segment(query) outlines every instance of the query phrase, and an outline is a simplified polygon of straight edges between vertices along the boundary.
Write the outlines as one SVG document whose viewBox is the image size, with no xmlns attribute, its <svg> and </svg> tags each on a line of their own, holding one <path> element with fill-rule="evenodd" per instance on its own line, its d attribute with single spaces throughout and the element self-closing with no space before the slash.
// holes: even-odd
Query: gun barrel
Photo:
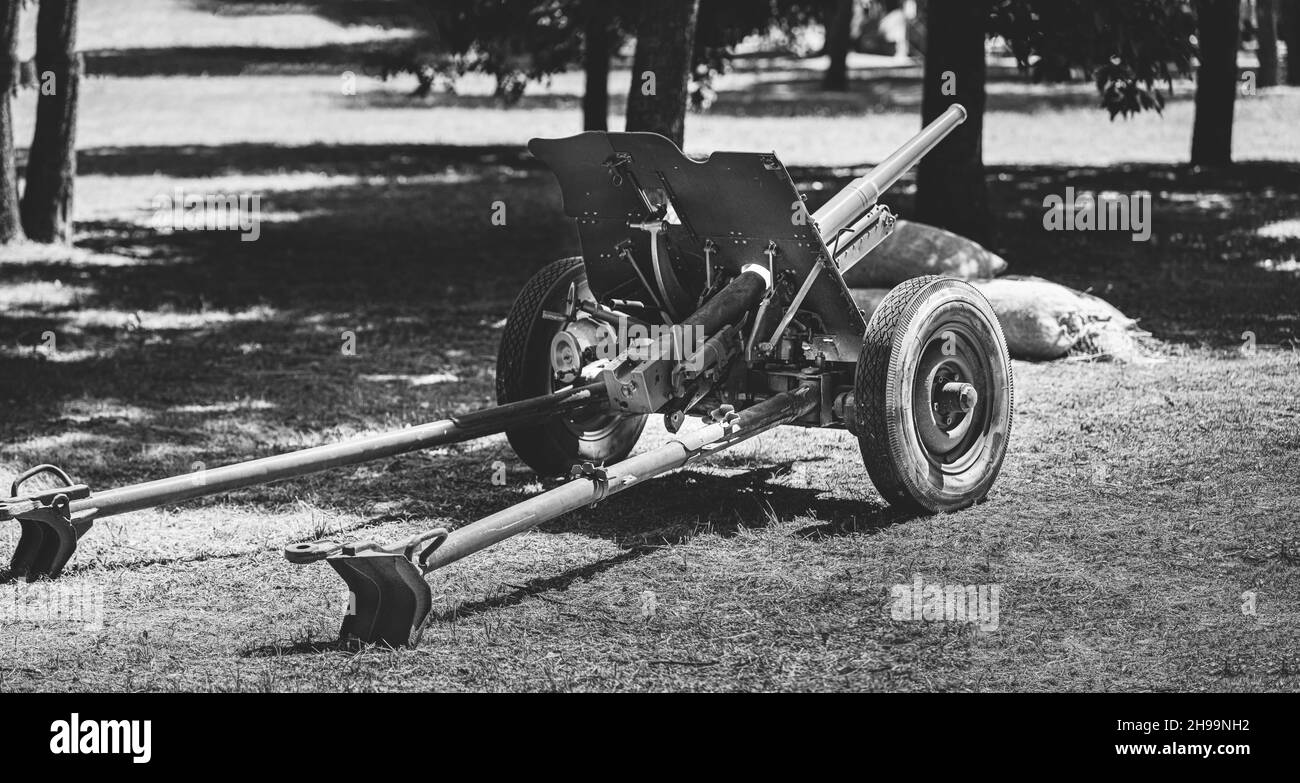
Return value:
<svg viewBox="0 0 1300 783">
<path fill-rule="evenodd" d="M 813 218 L 819 228 L 823 241 L 829 244 L 837 235 L 876 203 L 882 194 L 925 155 L 967 118 L 967 112 L 961 104 L 954 104 L 903 145 L 866 174 L 850 183 L 814 213 Z"/>
</svg>

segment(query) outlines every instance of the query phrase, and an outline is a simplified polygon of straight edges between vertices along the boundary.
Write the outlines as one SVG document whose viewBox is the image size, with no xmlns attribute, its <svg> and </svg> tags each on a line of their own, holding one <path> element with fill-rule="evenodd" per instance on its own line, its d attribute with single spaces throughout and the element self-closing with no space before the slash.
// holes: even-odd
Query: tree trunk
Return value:
<svg viewBox="0 0 1300 783">
<path fill-rule="evenodd" d="M 1257 76 L 1257 86 L 1262 87 L 1277 86 L 1279 77 L 1277 41 L 1278 37 L 1276 4 L 1275 0 L 1256 0 L 1257 54 L 1259 61 L 1259 70 Z"/>
<path fill-rule="evenodd" d="M 1280 37 L 1287 43 L 1286 74 L 1287 85 L 1300 86 L 1300 0 L 1280 0 L 1278 11 Z"/>
<path fill-rule="evenodd" d="M 848 78 L 847 61 L 851 40 L 854 6 L 854 0 L 836 0 L 833 10 L 825 25 L 825 50 L 829 57 L 829 64 L 823 78 L 823 89 L 843 92 L 848 89 Z"/>
<path fill-rule="evenodd" d="M 664 2 L 642 2 L 637 25 L 637 40 L 627 107 L 626 126 L 627 131 L 648 131 L 662 134 L 682 146 L 691 64 L 699 0 L 664 0 Z"/>
<path fill-rule="evenodd" d="M 72 234 L 73 193 L 76 170 L 75 136 L 81 63 L 75 52 L 76 25 L 78 0 L 41 0 L 38 10 L 36 64 L 39 92 L 35 130 L 26 171 L 26 182 L 21 205 L 22 224 L 29 238 L 43 242 L 69 242 Z"/>
<path fill-rule="evenodd" d="M 982 131 L 986 97 L 985 34 L 989 12 L 988 0 L 929 0 L 922 103 L 922 123 L 929 123 L 954 103 L 961 103 L 967 111 L 968 119 L 925 157 L 919 165 L 916 206 L 917 220 L 949 230 L 980 242 L 988 242 L 991 221 L 982 155 Z"/>
<path fill-rule="evenodd" d="M 1200 52 L 1195 99 L 1195 112 L 1191 156 L 1191 165 L 1222 166 L 1231 164 L 1232 148 L 1232 130 L 1235 99 L 1239 87 L 1237 61 L 1239 34 L 1239 0 L 1197 0 L 1198 30 Z"/>
<path fill-rule="evenodd" d="M 585 75 L 585 88 L 582 102 L 584 130 L 605 131 L 608 127 L 609 96 L 608 85 L 613 37 L 610 30 L 611 21 L 608 4 L 602 0 L 589 4 L 588 14 L 585 25 L 585 38 L 583 60 Z"/>
<path fill-rule="evenodd" d="M 19 210 L 13 129 L 12 96 L 16 89 L 19 73 L 17 52 L 18 0 L 7 0 L 0 12 L 0 46 L 4 46 L 0 62 L 0 244 L 7 244 L 23 238 Z"/>
</svg>

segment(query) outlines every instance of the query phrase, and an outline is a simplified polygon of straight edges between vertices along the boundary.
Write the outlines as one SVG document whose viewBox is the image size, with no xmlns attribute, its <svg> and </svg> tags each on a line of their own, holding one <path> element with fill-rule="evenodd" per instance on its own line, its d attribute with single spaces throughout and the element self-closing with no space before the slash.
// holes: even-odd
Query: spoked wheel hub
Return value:
<svg viewBox="0 0 1300 783">
<path fill-rule="evenodd" d="M 498 355 L 497 372 L 497 397 L 500 404 L 524 400 L 564 389 L 579 381 L 581 371 L 602 339 L 602 323 L 586 317 L 573 318 L 574 302 L 594 301 L 581 257 L 557 261 L 540 270 L 526 285 L 509 312 Z M 520 458 L 541 475 L 567 475 L 572 464 L 588 462 L 599 464 L 621 460 L 632 450 L 644 426 L 645 417 L 598 412 L 558 415 L 541 424 L 521 426 L 506 431 L 509 441 Z"/>
<path fill-rule="evenodd" d="M 578 382 L 583 368 L 596 356 L 597 350 L 613 339 L 607 326 L 588 317 L 567 322 L 555 332 L 550 344 L 551 376 L 550 392 L 559 391 Z M 577 414 L 560 418 L 567 430 L 580 440 L 597 441 L 609 436 L 616 428 L 623 417 L 616 413 L 597 412 L 586 415 Z"/>
</svg>

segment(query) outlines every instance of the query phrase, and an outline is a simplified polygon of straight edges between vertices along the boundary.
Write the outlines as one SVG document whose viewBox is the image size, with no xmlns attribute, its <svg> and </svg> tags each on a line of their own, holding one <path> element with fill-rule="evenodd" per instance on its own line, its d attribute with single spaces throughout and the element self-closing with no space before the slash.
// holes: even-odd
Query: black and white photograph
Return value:
<svg viewBox="0 0 1300 783">
<path fill-rule="evenodd" d="M 181 693 L 198 712 L 218 693 L 327 693 L 318 709 L 362 710 L 359 693 L 820 693 L 1265 695 L 1300 691 L 1300 0 L 0 0 L 0 531 L 0 698 Z M 1195 701 L 1097 713 L 1093 755 L 1250 756 L 1262 712 Z M 153 765 L 168 746 L 145 698 L 124 709 L 71 707 L 36 727 L 46 757 L 114 755 Z M 254 708 L 243 730 L 274 731 L 274 717 Z"/>
</svg>

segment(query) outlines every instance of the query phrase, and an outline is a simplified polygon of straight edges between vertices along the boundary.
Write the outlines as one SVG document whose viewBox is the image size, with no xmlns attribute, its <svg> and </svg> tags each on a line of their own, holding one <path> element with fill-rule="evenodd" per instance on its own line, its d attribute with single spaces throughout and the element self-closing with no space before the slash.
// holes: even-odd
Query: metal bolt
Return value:
<svg viewBox="0 0 1300 783">
<path fill-rule="evenodd" d="M 970 412 L 978 403 L 979 396 L 976 389 L 971 384 L 956 382 L 943 383 L 935 402 L 939 413 L 947 419 L 951 414 Z"/>
</svg>

